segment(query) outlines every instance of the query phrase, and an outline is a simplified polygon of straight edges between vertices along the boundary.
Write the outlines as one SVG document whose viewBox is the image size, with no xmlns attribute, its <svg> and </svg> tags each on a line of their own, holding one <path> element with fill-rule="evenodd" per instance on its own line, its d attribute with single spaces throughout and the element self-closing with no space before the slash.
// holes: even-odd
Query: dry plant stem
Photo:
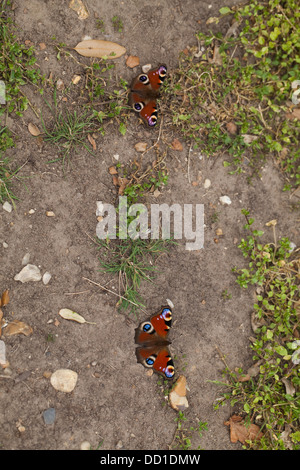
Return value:
<svg viewBox="0 0 300 470">
<path fill-rule="evenodd" d="M 106 291 L 130 303 L 137 307 L 145 313 L 148 314 L 148 312 L 144 310 L 141 306 L 133 302 L 121 295 L 116 293 L 116 292 L 110 290 L 106 288 L 100 284 L 94 281 L 87 278 L 83 277 L 83 279 L 88 281 Z"/>
</svg>

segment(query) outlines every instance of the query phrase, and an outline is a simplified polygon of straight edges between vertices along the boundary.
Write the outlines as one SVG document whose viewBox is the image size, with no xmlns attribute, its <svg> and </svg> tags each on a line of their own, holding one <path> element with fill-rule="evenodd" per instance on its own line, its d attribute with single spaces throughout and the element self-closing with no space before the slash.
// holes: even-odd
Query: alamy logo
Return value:
<svg viewBox="0 0 300 470">
<path fill-rule="evenodd" d="M 99 220 L 96 227 L 96 234 L 99 239 L 125 239 L 129 237 L 133 239 L 139 238 L 144 239 L 168 239 L 172 236 L 175 239 L 186 239 L 185 247 L 189 251 L 203 249 L 204 239 L 204 204 L 173 204 L 170 206 L 167 204 L 150 204 L 150 215 L 146 206 L 140 203 L 134 204 L 128 207 L 126 196 L 120 196 L 118 208 L 110 204 L 106 204 L 101 201 L 97 201 L 97 207 L 96 214 Z M 171 224 L 174 227 L 171 235 Z"/>
</svg>

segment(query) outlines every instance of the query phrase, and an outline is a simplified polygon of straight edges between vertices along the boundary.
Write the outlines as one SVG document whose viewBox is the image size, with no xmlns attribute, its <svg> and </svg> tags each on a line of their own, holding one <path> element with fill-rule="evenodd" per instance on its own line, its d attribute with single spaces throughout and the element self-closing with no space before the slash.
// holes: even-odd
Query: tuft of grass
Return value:
<svg viewBox="0 0 300 470">
<path fill-rule="evenodd" d="M 6 200 L 12 200 L 16 198 L 12 192 L 11 187 L 12 181 L 15 173 L 11 171 L 10 167 L 10 163 L 8 158 L 3 156 L 4 153 L 8 148 L 13 147 L 14 143 L 13 140 L 12 135 L 9 130 L 5 127 L 1 127 L 0 130 L 0 202 L 2 203 Z"/>
<path fill-rule="evenodd" d="M 300 417 L 300 345 L 299 316 L 300 296 L 299 285 L 300 263 L 299 250 L 292 250 L 290 241 L 285 237 L 277 240 L 275 228 L 276 220 L 267 224 L 273 228 L 274 242 L 265 244 L 260 240 L 264 232 L 250 229 L 254 221 L 247 210 L 242 210 L 247 222 L 245 228 L 251 232 L 247 239 L 242 239 L 239 246 L 249 265 L 244 268 L 233 268 L 237 275 L 237 282 L 241 287 L 256 286 L 257 299 L 253 306 L 252 326 L 255 334 L 251 344 L 254 362 L 251 374 L 241 369 L 232 371 L 227 364 L 224 373 L 229 380 L 226 384 L 227 390 L 224 394 L 224 401 L 229 401 L 232 406 L 236 406 L 249 422 L 254 422 L 259 425 L 264 437 L 254 444 L 249 442 L 247 447 L 262 449 L 300 449 L 299 421 Z M 220 407 L 220 401 L 215 407 Z"/>
<path fill-rule="evenodd" d="M 181 55 L 178 68 L 169 77 L 163 98 L 166 109 L 170 109 L 172 124 L 182 132 L 186 139 L 208 156 L 228 155 L 223 165 L 229 168 L 230 173 L 248 172 L 250 176 L 259 172 L 262 165 L 269 157 L 273 158 L 284 176 L 286 181 L 285 190 L 300 184 L 299 150 L 298 139 L 300 127 L 300 121 L 292 113 L 295 107 L 290 101 L 294 91 L 292 87 L 294 81 L 299 79 L 300 16 L 296 0 L 270 0 L 262 4 L 256 1 L 250 1 L 247 5 L 233 9 L 222 8 L 220 19 L 212 18 L 211 22 L 220 22 L 225 15 L 232 15 L 233 24 L 226 35 L 197 33 L 198 47 L 187 48 Z"/>
</svg>

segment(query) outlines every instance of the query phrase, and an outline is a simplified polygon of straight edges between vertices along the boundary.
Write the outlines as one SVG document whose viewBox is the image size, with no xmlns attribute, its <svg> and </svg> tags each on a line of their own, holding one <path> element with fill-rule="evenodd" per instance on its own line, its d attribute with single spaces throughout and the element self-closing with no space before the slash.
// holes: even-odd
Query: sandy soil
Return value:
<svg viewBox="0 0 300 470">
<path fill-rule="evenodd" d="M 140 320 L 119 313 L 116 308 L 117 298 L 82 279 L 87 277 L 118 292 L 118 280 L 99 272 L 98 252 L 90 237 L 96 235 L 96 201 L 114 202 L 115 191 L 107 168 L 115 163 L 114 155 L 119 153 L 119 162 L 126 164 L 135 157 L 134 145 L 143 140 L 150 146 L 157 141 L 159 129 L 149 130 L 139 125 L 135 115 L 129 120 L 125 137 L 119 133 L 117 123 L 108 127 L 105 135 L 97 141 L 97 158 L 93 157 L 84 149 L 72 157 L 73 168 L 63 177 L 61 163 L 47 163 L 57 155 L 57 149 L 47 144 L 39 145 L 28 132 L 28 122 L 41 124 L 30 107 L 21 119 L 11 118 L 7 124 L 18 137 L 16 147 L 8 152 L 19 166 L 25 164 L 15 190 L 20 198 L 11 214 L 0 209 L 0 252 L 1 260 L 0 289 L 10 288 L 11 300 L 5 311 L 6 318 L 23 320 L 33 328 L 32 336 L 17 335 L 5 338 L 7 358 L 13 375 L 0 379 L 0 446 L 4 449 L 79 449 L 82 441 L 88 440 L 94 449 L 102 441 L 102 449 L 168 449 L 175 432 L 177 414 L 165 401 L 156 376 L 149 377 L 135 358 L 134 331 Z M 270 161 L 263 170 L 261 178 L 248 183 L 245 176 L 230 176 L 220 160 L 203 159 L 196 151 L 190 154 L 189 174 L 192 181 L 201 174 L 200 185 L 189 184 L 187 160 L 189 147 L 184 145 L 183 152 L 168 150 L 169 183 L 160 196 L 158 202 L 204 204 L 206 225 L 204 248 L 198 251 L 187 252 L 183 242 L 158 259 L 155 283 L 141 286 L 148 310 L 151 314 L 170 298 L 174 305 L 171 349 L 178 374 L 183 373 L 187 378 L 189 407 L 186 412 L 187 426 L 196 426 L 198 421 L 207 422 L 208 428 L 201 437 L 193 435 L 192 446 L 209 450 L 240 449 L 240 444 L 231 444 L 225 423 L 232 411 L 228 405 L 215 412 L 212 405 L 222 392 L 211 380 L 221 380 L 224 367 L 217 348 L 225 355 L 230 366 L 246 368 L 252 364 L 249 338 L 251 334 L 250 317 L 253 301 L 253 292 L 240 289 L 230 268 L 243 265 L 244 261 L 237 243 L 244 234 L 241 208 L 248 208 L 259 227 L 272 237 L 265 223 L 272 219 L 278 219 L 278 236 L 288 236 L 297 244 L 293 215 L 289 210 L 289 194 L 282 192 L 283 184 L 277 171 Z M 160 0 L 116 1 L 86 0 L 90 17 L 79 21 L 77 14 L 62 1 L 15 0 L 13 15 L 22 41 L 29 40 L 36 46 L 39 67 L 46 74 L 70 84 L 73 75 L 83 70 L 72 60 L 57 60 L 51 37 L 73 47 L 86 35 L 118 42 L 125 47 L 128 54 L 139 56 L 141 64 L 167 63 L 169 70 L 177 66 L 179 53 L 188 45 L 196 44 L 195 32 L 206 29 L 205 22 L 211 16 L 217 16 L 219 8 L 237 3 L 233 1 Z M 22 259 L 26 253 L 30 253 L 30 262 L 51 273 L 50 283 L 45 286 L 41 281 L 22 284 L 13 278 L 22 269 Z M 78 372 L 78 380 L 73 393 L 58 392 L 52 386 L 46 373 L 60 368 L 68 368 Z M 63 307 L 71 308 L 95 324 L 79 324 L 62 320 L 57 313 Z M 130 81 L 139 71 L 126 67 L 124 56 L 116 60 L 115 73 Z M 50 425 L 44 424 L 43 411 L 51 407 L 56 409 L 56 421 Z M 121 18 L 124 26 L 122 32 L 115 32 L 110 21 L 115 14 Z M 36 93 L 28 88 L 27 93 L 33 103 L 44 106 Z M 232 205 L 221 205 L 218 198 L 224 195 L 231 197 Z M 105 25 L 105 33 L 97 30 L 96 15 Z M 217 227 L 222 229 L 224 235 L 215 242 Z M 226 288 L 232 299 L 225 300 L 221 294 Z M 212 186 L 205 190 L 203 183 L 208 177 Z M 56 217 L 46 217 L 46 211 L 53 211 Z M 39 43 L 46 43 L 46 49 L 40 50 Z M 49 343 L 49 335 L 55 340 Z"/>
</svg>

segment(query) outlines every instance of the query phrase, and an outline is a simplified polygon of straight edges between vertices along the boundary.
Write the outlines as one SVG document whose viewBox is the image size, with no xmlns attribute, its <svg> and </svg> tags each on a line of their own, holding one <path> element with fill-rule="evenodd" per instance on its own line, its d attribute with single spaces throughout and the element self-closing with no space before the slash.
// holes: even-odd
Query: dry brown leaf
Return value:
<svg viewBox="0 0 300 470">
<path fill-rule="evenodd" d="M 114 59 L 119 57 L 126 53 L 126 49 L 122 46 L 113 42 L 102 40 L 94 40 L 85 40 L 77 44 L 77 45 L 74 49 L 81 55 L 87 57 L 92 57 Z"/>
<path fill-rule="evenodd" d="M 111 166 L 110 168 L 109 166 L 109 172 L 111 175 L 115 175 L 119 173 L 118 172 L 115 166 Z"/>
<path fill-rule="evenodd" d="M 246 424 L 242 417 L 237 415 L 232 415 L 228 421 L 224 422 L 225 425 L 230 426 L 230 439 L 232 443 L 240 442 L 244 444 L 248 441 L 252 441 L 260 439 L 263 435 L 258 426 L 252 423 L 250 425 Z"/>
<path fill-rule="evenodd" d="M 40 135 L 41 133 L 39 129 L 35 124 L 31 123 L 28 124 L 28 129 L 31 135 L 36 136 Z"/>
<path fill-rule="evenodd" d="M 127 61 L 126 59 L 126 64 L 129 68 L 133 68 L 139 65 L 140 63 L 139 57 L 137 56 L 130 56 L 132 55 L 128 56 Z"/>
<path fill-rule="evenodd" d="M 227 131 L 231 134 L 236 134 L 237 132 L 237 128 L 236 124 L 232 122 L 228 122 L 226 125 L 226 127 Z"/>
<path fill-rule="evenodd" d="M 47 47 L 45 43 L 39 43 L 40 50 L 43 50 L 47 48 L 45 47 Z"/>
<path fill-rule="evenodd" d="M 184 150 L 183 149 L 183 147 L 180 141 L 176 138 L 175 138 L 172 143 L 171 145 L 173 150 L 180 151 Z"/>
<path fill-rule="evenodd" d="M 287 113 L 286 116 L 286 118 L 291 120 L 295 119 L 300 120 L 300 108 L 295 108 L 291 113 Z"/>
<path fill-rule="evenodd" d="M 86 319 L 76 312 L 66 308 L 64 308 L 59 311 L 59 315 L 63 318 L 67 320 L 71 320 L 82 324 L 83 323 L 96 324 L 85 320 Z"/>
<path fill-rule="evenodd" d="M 9 291 L 7 288 L 2 294 L 0 301 L 0 306 L 6 306 L 9 302 Z"/>
<path fill-rule="evenodd" d="M 126 187 L 129 182 L 130 181 L 126 178 L 119 178 L 119 186 L 120 184 L 119 191 L 119 195 L 123 195 L 124 191 Z"/>
<path fill-rule="evenodd" d="M 94 138 L 89 134 L 88 135 L 88 139 L 93 148 L 94 152 L 96 149 L 96 143 Z"/>
<path fill-rule="evenodd" d="M 31 327 L 25 323 L 21 321 L 17 320 L 14 320 L 8 324 L 3 330 L 3 334 L 6 336 L 11 336 L 17 334 L 24 334 L 25 336 L 29 336 L 33 331 Z"/>
<path fill-rule="evenodd" d="M 135 143 L 135 147 L 134 145 L 136 151 L 139 152 L 145 152 L 147 148 L 147 143 L 145 142 L 140 142 L 136 144 Z"/>
<path fill-rule="evenodd" d="M 81 80 L 81 76 L 79 75 L 74 75 L 72 79 L 72 83 L 75 85 L 79 83 L 78 82 Z"/>
</svg>

